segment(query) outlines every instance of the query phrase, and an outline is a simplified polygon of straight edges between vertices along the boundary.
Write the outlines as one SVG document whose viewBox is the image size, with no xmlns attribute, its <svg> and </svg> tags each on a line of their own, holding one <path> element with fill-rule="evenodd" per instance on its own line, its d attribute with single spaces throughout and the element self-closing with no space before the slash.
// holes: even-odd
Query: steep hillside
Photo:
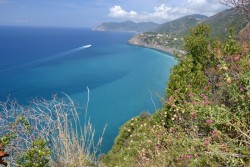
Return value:
<svg viewBox="0 0 250 167">
<path fill-rule="evenodd" d="M 232 8 L 219 13 L 212 16 L 208 17 L 201 15 L 196 14 L 194 15 L 185 16 L 183 17 L 170 22 L 165 23 L 159 26 L 155 29 L 155 32 L 160 33 L 175 34 L 179 36 L 182 36 L 187 34 L 190 28 L 195 26 L 199 24 L 206 24 L 213 28 L 212 36 L 216 36 L 223 37 L 229 32 L 231 26 L 232 27 L 234 28 L 236 34 L 237 34 L 246 26 L 248 22 L 246 18 L 247 16 L 240 13 L 235 9 Z"/>
<path fill-rule="evenodd" d="M 246 18 L 246 14 L 244 16 L 232 8 L 219 13 L 209 17 L 202 15 L 196 14 L 185 16 L 169 22 L 160 25 L 152 22 L 142 22 L 136 23 L 132 21 L 127 21 L 118 23 L 116 22 L 109 22 L 103 23 L 93 30 L 106 31 L 121 31 L 142 32 L 146 32 L 165 33 L 169 35 L 174 35 L 179 38 L 181 38 L 188 33 L 189 29 L 199 24 L 206 24 L 212 27 L 213 31 L 212 36 L 216 36 L 224 38 L 229 31 L 230 27 L 234 28 L 236 35 L 246 26 L 248 22 Z"/>
<path fill-rule="evenodd" d="M 228 32 L 229 32 L 231 26 L 232 27 L 233 27 L 235 31 L 236 35 L 237 34 L 247 25 L 246 15 L 244 16 L 238 12 L 234 9 L 229 9 L 224 11 L 207 18 L 200 23 L 202 23 L 206 24 L 212 27 L 213 31 L 212 30 L 212 35 L 215 36 L 225 37 Z"/>
<path fill-rule="evenodd" d="M 189 28 L 190 28 L 197 25 L 198 24 L 204 19 L 208 17 L 207 16 L 196 14 L 192 15 L 190 15 L 182 17 L 173 21 L 168 22 L 161 25 L 155 29 L 155 32 L 161 33 L 174 34 L 178 34 L 188 32 Z"/>
<path fill-rule="evenodd" d="M 246 27 L 241 30 L 238 35 L 238 39 L 241 41 L 246 41 L 250 39 L 250 23 L 248 23 Z"/>
<path fill-rule="evenodd" d="M 214 167 L 222 167 L 226 166 L 237 167 L 250 167 L 250 101 L 250 56 L 249 43 L 237 43 L 232 33 L 224 42 L 211 38 L 209 26 L 199 25 L 191 29 L 189 35 L 185 37 L 185 47 L 187 54 L 178 59 L 179 63 L 172 69 L 168 84 L 166 91 L 166 99 L 163 103 L 163 107 L 152 115 L 144 112 L 139 116 L 132 119 L 122 126 L 118 135 L 112 148 L 103 160 L 104 166 L 145 167 L 201 167 L 205 166 Z"/>
<path fill-rule="evenodd" d="M 212 29 L 212 36 L 218 38 L 225 39 L 231 28 L 233 28 L 235 33 L 241 41 L 244 40 L 246 41 L 249 40 L 249 31 L 250 26 L 247 20 L 247 15 L 242 15 L 234 9 L 229 9 L 210 17 L 199 15 L 194 15 L 186 16 L 170 22 L 165 23 L 156 28 L 154 32 L 148 33 L 143 33 L 136 35 L 129 40 L 129 44 L 136 45 L 147 47 L 158 49 L 163 51 L 170 50 L 178 49 L 182 49 L 183 43 L 183 38 L 188 32 L 190 28 L 200 24 L 204 24 L 209 25 Z"/>
<path fill-rule="evenodd" d="M 103 23 L 95 28 L 94 30 L 103 31 L 123 31 L 140 32 L 151 31 L 155 29 L 158 25 L 159 26 L 158 24 L 151 22 L 142 22 L 136 23 L 132 21 L 127 21 L 123 22 L 119 22 L 121 23 L 113 22 L 109 22 Z"/>
</svg>

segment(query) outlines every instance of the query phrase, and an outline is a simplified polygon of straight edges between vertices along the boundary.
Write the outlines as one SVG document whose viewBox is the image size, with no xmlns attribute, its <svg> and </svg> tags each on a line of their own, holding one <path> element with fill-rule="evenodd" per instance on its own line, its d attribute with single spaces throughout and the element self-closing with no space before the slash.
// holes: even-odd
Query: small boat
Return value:
<svg viewBox="0 0 250 167">
<path fill-rule="evenodd" d="M 88 48 L 92 46 L 93 45 L 86 45 L 82 46 L 82 48 Z"/>
</svg>

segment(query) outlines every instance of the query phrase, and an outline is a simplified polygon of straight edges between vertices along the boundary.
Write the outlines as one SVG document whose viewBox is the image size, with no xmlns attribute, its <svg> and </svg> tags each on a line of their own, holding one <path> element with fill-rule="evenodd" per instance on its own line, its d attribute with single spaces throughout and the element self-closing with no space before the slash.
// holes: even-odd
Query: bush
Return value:
<svg viewBox="0 0 250 167">
<path fill-rule="evenodd" d="M 250 104 L 250 55 L 248 43 L 237 43 L 231 33 L 228 39 L 223 43 L 210 38 L 210 28 L 204 25 L 191 29 L 190 35 L 185 38 L 186 43 L 185 46 L 188 53 L 179 58 L 179 64 L 172 69 L 166 93 L 166 100 L 161 110 L 157 111 L 148 119 L 138 119 L 136 124 L 131 120 L 122 127 L 113 147 L 106 157 L 108 161 L 104 161 L 107 166 L 178 166 L 238 166 L 245 167 L 250 166 Z"/>
<path fill-rule="evenodd" d="M 0 102 L 0 127 L 1 129 L 0 134 L 1 138 L 0 142 L 3 146 L 6 152 L 11 155 L 6 159 L 10 166 L 61 166 L 84 166 L 97 164 L 96 155 L 102 142 L 102 135 L 98 143 L 94 145 L 94 130 L 89 120 L 86 120 L 86 115 L 84 124 L 82 125 L 79 118 L 78 111 L 85 108 L 78 108 L 71 99 L 65 94 L 66 98 L 62 99 L 55 96 L 50 100 L 33 100 L 30 105 L 23 107 L 14 101 Z M 87 112 L 87 106 L 84 111 Z"/>
<path fill-rule="evenodd" d="M 27 167 L 43 167 L 48 166 L 50 151 L 48 147 L 46 145 L 46 141 L 42 139 L 38 139 L 34 141 L 33 140 L 32 144 L 31 148 L 30 148 L 22 155 L 21 156 L 18 161 L 17 161 L 20 166 Z"/>
<path fill-rule="evenodd" d="M 151 115 L 149 112 L 142 112 L 139 117 L 142 119 L 146 119 L 152 116 Z"/>
</svg>

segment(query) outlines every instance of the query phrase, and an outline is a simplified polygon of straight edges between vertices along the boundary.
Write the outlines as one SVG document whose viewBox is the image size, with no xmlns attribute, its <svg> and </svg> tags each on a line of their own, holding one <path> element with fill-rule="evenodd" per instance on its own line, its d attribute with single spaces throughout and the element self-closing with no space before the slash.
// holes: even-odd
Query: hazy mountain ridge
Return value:
<svg viewBox="0 0 250 167">
<path fill-rule="evenodd" d="M 195 14 L 191 15 L 185 16 L 169 22 L 162 24 L 155 29 L 155 32 L 161 33 L 176 34 L 184 33 L 190 29 L 191 27 L 195 26 L 201 22 L 205 19 L 207 18 L 207 16 L 198 14 Z"/>
<path fill-rule="evenodd" d="M 247 24 L 247 16 L 236 11 L 238 10 L 231 8 L 233 9 L 228 9 L 212 16 L 208 17 L 201 15 L 196 14 L 194 15 L 185 16 L 170 22 L 165 23 L 161 25 L 155 29 L 155 32 L 160 33 L 174 34 L 178 34 L 179 36 L 183 36 L 187 34 L 190 28 L 195 26 L 199 24 L 206 24 L 210 26 L 213 30 L 211 35 L 216 36 L 225 37 L 228 32 L 229 32 L 231 26 L 232 27 L 234 28 L 235 34 L 238 34 Z"/>
<path fill-rule="evenodd" d="M 229 9 L 214 15 L 210 17 L 206 17 L 201 15 L 191 15 L 180 18 L 170 22 L 165 23 L 156 28 L 154 32 L 148 33 L 141 33 L 134 36 L 128 41 L 129 44 L 146 47 L 153 48 L 165 52 L 166 50 L 172 53 L 176 49 L 182 50 L 184 40 L 184 36 L 186 36 L 191 28 L 196 26 L 200 24 L 205 24 L 210 26 L 212 30 L 212 36 L 224 39 L 228 36 L 231 27 L 233 27 L 235 35 L 238 36 L 238 39 L 247 41 L 250 36 L 250 24 L 247 20 L 247 16 L 239 13 L 234 9 Z"/>
<path fill-rule="evenodd" d="M 228 9 L 212 16 L 208 17 L 204 15 L 196 14 L 184 16 L 180 18 L 161 24 L 150 22 L 142 22 L 136 23 L 132 21 L 127 21 L 118 23 L 116 22 L 107 22 L 103 23 L 95 28 L 94 30 L 103 31 L 119 31 L 142 32 L 147 32 L 164 33 L 172 35 L 173 34 L 180 36 L 183 36 L 187 34 L 190 28 L 202 23 L 209 25 L 213 30 L 212 36 L 217 36 L 224 37 L 229 31 L 230 27 L 234 28 L 236 34 L 238 34 L 248 23 L 246 15 L 244 16 L 236 11 L 238 10 L 231 8 L 233 9 Z"/>
<path fill-rule="evenodd" d="M 123 31 L 134 32 L 138 32 L 153 31 L 157 26 L 158 28 L 159 24 L 151 22 L 140 22 L 136 23 L 132 21 L 125 21 L 123 22 L 119 22 L 121 23 L 115 22 L 105 22 L 95 28 L 94 29 L 94 30 L 103 31 Z"/>
<path fill-rule="evenodd" d="M 236 34 L 237 34 L 246 26 L 248 22 L 247 20 L 247 16 L 240 13 L 235 9 L 228 9 L 224 11 L 216 14 L 203 20 L 204 21 L 200 22 L 208 25 L 213 29 L 212 34 L 214 36 L 216 36 L 225 37 L 228 33 L 230 29 L 230 27 L 233 27 Z"/>
</svg>

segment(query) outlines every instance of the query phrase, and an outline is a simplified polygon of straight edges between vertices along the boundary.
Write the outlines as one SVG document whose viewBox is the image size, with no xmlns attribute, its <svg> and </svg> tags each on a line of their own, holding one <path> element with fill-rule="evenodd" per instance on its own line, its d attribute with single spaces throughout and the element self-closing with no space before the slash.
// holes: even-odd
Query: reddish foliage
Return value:
<svg viewBox="0 0 250 167">
<path fill-rule="evenodd" d="M 0 145 L 0 165 L 8 166 L 7 165 L 7 163 L 2 159 L 5 157 L 9 156 L 9 154 L 3 151 L 5 150 L 3 149 L 1 143 Z"/>
</svg>

